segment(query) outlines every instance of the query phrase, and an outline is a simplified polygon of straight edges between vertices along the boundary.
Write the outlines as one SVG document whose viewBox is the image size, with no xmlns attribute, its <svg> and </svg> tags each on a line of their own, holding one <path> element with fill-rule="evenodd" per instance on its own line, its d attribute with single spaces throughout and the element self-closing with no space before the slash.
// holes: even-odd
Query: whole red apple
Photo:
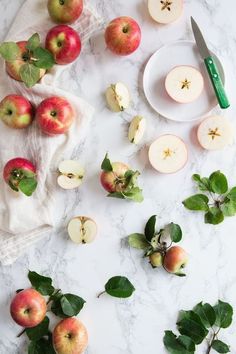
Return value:
<svg viewBox="0 0 236 354">
<path fill-rule="evenodd" d="M 52 28 L 48 33 L 46 37 L 45 46 L 53 55 L 56 63 L 61 65 L 68 64 L 74 61 L 79 55 L 81 51 L 81 42 L 80 38 L 78 34 L 75 30 L 70 27 L 66 25 L 59 25 Z"/>
<path fill-rule="evenodd" d="M 48 0 L 48 11 L 50 16 L 53 21 L 57 23 L 70 24 L 76 21 L 80 16 L 83 10 L 83 0 Z"/>
<path fill-rule="evenodd" d="M 66 133 L 69 129 L 74 119 L 75 115 L 74 110 L 70 103 L 63 97 L 53 96 L 42 101 L 38 107 L 36 111 L 36 119 L 43 132 L 49 135 L 56 135 Z"/>
<path fill-rule="evenodd" d="M 53 342 L 54 348 L 57 354 L 82 354 L 87 347 L 88 343 L 88 336 L 87 331 L 83 323 L 76 318 L 66 318 L 59 322 L 53 331 Z"/>
<path fill-rule="evenodd" d="M 112 171 L 104 171 L 102 172 L 100 177 L 101 183 L 104 189 L 110 193 L 115 192 L 120 192 L 124 190 L 126 186 L 126 180 L 124 177 L 125 173 L 129 170 L 129 168 L 126 164 L 119 162 L 115 162 L 111 164 L 113 169 Z"/>
<path fill-rule="evenodd" d="M 139 26 L 137 22 L 133 19 L 129 17 L 125 16 L 117 18 L 110 22 L 106 29 L 105 34 L 105 40 L 108 48 L 114 53 L 118 55 L 128 55 L 132 53 L 139 47 L 141 39 L 141 31 Z"/>
<path fill-rule="evenodd" d="M 188 256 L 185 250 L 182 248 L 178 246 L 172 246 L 167 252 L 164 258 L 164 268 L 169 272 L 175 274 L 181 273 L 181 270 L 184 268 L 188 261 Z"/>
<path fill-rule="evenodd" d="M 13 319 L 17 324 L 23 327 L 28 328 L 34 327 L 41 323 L 44 318 L 46 314 L 47 308 L 46 302 L 43 296 L 39 292 L 34 289 L 27 289 L 19 292 L 13 299 L 10 306 L 10 312 Z"/>
<path fill-rule="evenodd" d="M 22 81 L 21 79 L 20 72 L 20 68 L 28 62 L 28 55 L 27 53 L 28 51 L 26 47 L 27 43 L 27 41 L 19 41 L 21 42 L 17 42 L 17 44 L 19 48 L 20 51 L 19 58 L 11 62 L 7 62 L 6 60 L 6 70 L 9 75 L 10 76 L 14 79 L 18 81 Z M 46 72 L 46 70 L 44 69 L 40 69 L 40 79 L 43 77 Z"/>
<path fill-rule="evenodd" d="M 33 108 L 31 104 L 27 99 L 22 96 L 13 94 L 6 96 L 0 103 L 0 119 L 8 126 L 14 128 L 20 129 L 28 127 L 31 123 L 33 119 Z"/>
</svg>

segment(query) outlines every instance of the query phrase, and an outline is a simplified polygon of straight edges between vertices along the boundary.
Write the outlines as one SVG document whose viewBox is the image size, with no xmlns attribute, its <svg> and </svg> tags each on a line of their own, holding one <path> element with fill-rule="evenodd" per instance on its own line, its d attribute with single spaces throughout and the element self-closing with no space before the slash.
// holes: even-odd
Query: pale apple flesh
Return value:
<svg viewBox="0 0 236 354">
<path fill-rule="evenodd" d="M 126 85 L 120 82 L 116 83 L 118 84 L 113 84 L 109 87 L 107 88 L 106 93 L 106 98 L 108 106 L 113 112 L 118 112 L 123 111 L 129 107 L 130 103 L 130 94 L 128 89 Z"/>
<path fill-rule="evenodd" d="M 81 16 L 83 9 L 83 0 L 48 0 L 48 11 L 51 18 L 54 22 L 62 24 L 70 24 L 74 22 Z"/>
<path fill-rule="evenodd" d="M 164 262 L 163 264 L 165 269 L 169 272 L 175 274 L 181 274 L 183 269 L 186 265 L 188 261 L 188 256 L 185 250 L 182 248 L 178 246 L 172 246 L 167 252 L 164 258 Z"/>
<path fill-rule="evenodd" d="M 203 90 L 204 86 L 204 82 L 203 77 L 199 70 L 191 66 L 185 66 L 178 66 L 174 68 L 170 71 L 166 77 L 165 83 L 165 87 L 168 94 L 172 99 L 179 103 L 189 103 L 195 101 L 201 94 Z"/>
<path fill-rule="evenodd" d="M 151 17 L 157 22 L 163 24 L 167 24 L 171 23 L 175 21 L 182 15 L 183 9 L 183 0 L 148 0 L 148 9 Z"/>
<path fill-rule="evenodd" d="M 126 187 L 126 183 L 125 174 L 129 169 L 129 167 L 125 164 L 121 162 L 113 162 L 112 165 L 113 170 L 111 171 L 103 171 L 100 178 L 103 188 L 110 193 L 117 192 L 123 192 Z"/>
<path fill-rule="evenodd" d="M 178 171 L 184 167 L 187 161 L 188 157 L 188 151 L 186 145 L 183 140 L 178 137 L 174 135 L 167 135 L 169 134 L 161 136 L 152 143 L 149 149 L 149 160 L 154 169 L 155 169 L 159 172 L 164 173 L 174 173 Z"/>
<path fill-rule="evenodd" d="M 89 243 L 93 242 L 96 237 L 97 231 L 97 225 L 95 221 L 88 217 L 80 216 L 79 216 L 70 220 L 69 224 L 68 225 L 68 233 L 72 241 L 78 244 L 82 244 Z"/>
<path fill-rule="evenodd" d="M 85 171 L 84 170 L 84 169 L 78 161 L 72 160 L 65 160 L 60 163 L 60 164 L 58 168 L 59 172 L 59 175 L 57 181 L 59 186 L 64 189 L 71 189 L 78 188 L 82 183 Z"/>
<path fill-rule="evenodd" d="M 197 133 L 198 140 L 200 144 L 204 149 L 211 150 L 220 150 L 233 143 L 234 130 L 232 125 L 230 121 L 226 117 L 220 116 L 210 116 L 203 120 L 200 124 L 198 128 Z"/>
<path fill-rule="evenodd" d="M 129 127 L 128 137 L 130 142 L 136 144 L 138 144 L 142 139 L 146 129 L 146 119 L 141 116 L 135 116 L 132 120 Z"/>
</svg>

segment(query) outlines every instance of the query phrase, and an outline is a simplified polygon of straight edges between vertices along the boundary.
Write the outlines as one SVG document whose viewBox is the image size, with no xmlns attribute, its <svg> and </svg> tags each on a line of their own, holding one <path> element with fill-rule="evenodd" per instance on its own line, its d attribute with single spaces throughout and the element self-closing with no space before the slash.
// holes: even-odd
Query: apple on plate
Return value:
<svg viewBox="0 0 236 354">
<path fill-rule="evenodd" d="M 187 161 L 188 157 L 188 151 L 186 145 L 183 140 L 176 136 L 169 134 L 161 136 L 152 143 L 149 149 L 149 160 L 154 169 L 155 169 L 159 172 L 164 173 L 174 173 L 178 171 L 184 167 Z"/>
<path fill-rule="evenodd" d="M 8 126 L 12 128 L 21 129 L 28 127 L 32 122 L 34 113 L 33 107 L 29 101 L 21 95 L 12 94 L 7 96 L 0 102 L 0 119 Z"/>
<path fill-rule="evenodd" d="M 166 253 L 163 264 L 165 269 L 169 272 L 178 275 L 183 275 L 182 271 L 185 267 L 188 261 L 188 256 L 185 250 L 182 248 L 178 246 L 172 246 Z"/>
<path fill-rule="evenodd" d="M 146 129 L 146 120 L 144 117 L 140 116 L 135 116 L 132 120 L 129 127 L 128 137 L 130 142 L 136 144 L 138 144 L 142 139 Z"/>
<path fill-rule="evenodd" d="M 163 24 L 167 24 L 171 23 L 175 21 L 182 15 L 183 9 L 183 0 L 148 0 L 148 9 L 151 17 L 157 22 Z"/>
<path fill-rule="evenodd" d="M 68 225 L 68 233 L 72 241 L 76 243 L 81 244 L 89 243 L 93 242 L 96 236 L 97 232 L 97 225 L 95 221 L 88 217 L 80 216 L 79 216 L 70 220 L 69 224 Z"/>
<path fill-rule="evenodd" d="M 10 312 L 13 319 L 17 324 L 23 327 L 28 328 L 34 327 L 41 323 L 46 316 L 47 308 L 46 302 L 43 296 L 39 292 L 31 288 L 23 290 L 16 294 L 11 303 L 10 308 Z"/>
<path fill-rule="evenodd" d="M 123 111 L 129 107 L 130 103 L 130 95 L 129 90 L 126 85 L 120 82 L 111 85 L 107 88 L 106 93 L 106 98 L 108 106 L 113 112 L 119 112 Z"/>
<path fill-rule="evenodd" d="M 52 20 L 57 23 L 68 24 L 70 24 L 74 22 L 81 16 L 83 9 L 83 0 L 48 0 L 48 1 L 47 5 L 49 14 Z"/>
<path fill-rule="evenodd" d="M 180 66 L 177 66 L 170 71 L 166 77 L 165 83 L 165 87 L 168 94 L 172 99 L 179 103 L 189 103 L 195 101 L 201 94 L 203 90 L 204 86 L 204 82 L 203 77 L 199 70 L 191 66 L 184 65 Z"/>
<path fill-rule="evenodd" d="M 78 188 L 82 183 L 84 176 L 84 169 L 78 161 L 72 160 L 65 160 L 60 163 L 58 168 L 59 172 L 59 175 L 57 180 L 58 184 L 61 188 L 69 190 L 70 189 Z"/>
<path fill-rule="evenodd" d="M 218 150 L 222 149 L 233 142 L 234 130 L 231 123 L 226 117 L 214 115 L 206 118 L 200 124 L 198 128 L 197 133 L 198 140 L 200 144 L 204 149 L 211 150 Z"/>
<path fill-rule="evenodd" d="M 114 53 L 118 55 L 123 55 L 123 56 L 132 54 L 139 47 L 141 40 L 141 30 L 138 24 L 135 20 L 130 17 L 126 16 L 122 16 L 115 19 L 110 22 L 107 27 L 105 31 L 105 39 L 107 47 Z"/>
<path fill-rule="evenodd" d="M 79 55 L 81 51 L 81 42 L 80 37 L 74 29 L 69 26 L 65 25 L 59 25 L 52 28 L 48 33 L 46 37 L 45 46 L 53 55 L 56 63 L 62 65 L 68 64 L 73 62 Z"/>
<path fill-rule="evenodd" d="M 72 318 L 67 318 L 62 320 L 58 323 L 54 329 L 52 334 L 53 344 L 55 350 L 57 354 L 82 354 L 86 350 L 88 343 L 88 334 L 86 328 L 82 322 L 73 316 Z"/>
<path fill-rule="evenodd" d="M 73 122 L 75 117 L 75 113 L 73 108 L 69 101 L 62 97 L 57 96 L 53 96 L 46 99 L 41 102 L 36 111 L 36 119 L 41 129 L 45 134 L 52 135 L 64 134 L 68 131 Z"/>
</svg>

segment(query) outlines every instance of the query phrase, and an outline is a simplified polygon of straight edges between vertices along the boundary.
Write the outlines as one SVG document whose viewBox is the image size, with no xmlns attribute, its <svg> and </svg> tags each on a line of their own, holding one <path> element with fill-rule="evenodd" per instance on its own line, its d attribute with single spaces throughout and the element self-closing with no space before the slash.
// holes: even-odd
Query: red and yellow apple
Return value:
<svg viewBox="0 0 236 354">
<path fill-rule="evenodd" d="M 169 272 L 175 274 L 181 274 L 183 268 L 184 268 L 188 261 L 188 256 L 185 250 L 182 248 L 178 246 L 173 246 L 167 251 L 165 256 L 164 258 L 164 262 L 163 264 L 165 269 Z"/>
<path fill-rule="evenodd" d="M 101 173 L 100 180 L 102 185 L 104 189 L 110 193 L 117 192 L 121 192 L 125 189 L 126 185 L 125 173 L 129 170 L 129 167 L 125 164 L 121 162 L 114 162 L 110 165 L 112 165 L 112 171 L 104 171 Z"/>
<path fill-rule="evenodd" d="M 51 18 L 54 22 L 59 23 L 66 24 L 70 24 L 74 22 L 79 18 L 82 13 L 83 9 L 83 0 L 48 0 L 48 11 Z"/>
</svg>

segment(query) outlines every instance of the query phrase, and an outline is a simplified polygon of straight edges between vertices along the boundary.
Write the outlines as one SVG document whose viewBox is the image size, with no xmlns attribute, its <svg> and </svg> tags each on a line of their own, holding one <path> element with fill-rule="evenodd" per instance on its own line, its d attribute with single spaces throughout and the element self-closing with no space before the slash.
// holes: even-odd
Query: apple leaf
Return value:
<svg viewBox="0 0 236 354">
<path fill-rule="evenodd" d="M 24 177 L 20 182 L 18 186 L 19 190 L 27 196 L 31 196 L 36 189 L 37 187 L 37 181 L 34 177 L 28 178 L 29 177 Z"/>
<path fill-rule="evenodd" d="M 214 308 L 216 315 L 216 325 L 220 327 L 221 328 L 227 328 L 231 325 L 232 321 L 233 313 L 233 309 L 231 305 L 227 303 L 220 300 L 219 300 L 217 305 L 214 306 Z"/>
<path fill-rule="evenodd" d="M 151 242 L 152 238 L 155 236 L 156 226 L 156 220 L 157 216 L 155 215 L 154 215 L 150 217 L 146 224 L 144 234 L 145 232 L 145 236 L 147 240 L 147 241 Z"/>
<path fill-rule="evenodd" d="M 53 347 L 52 338 L 50 334 L 46 340 L 46 338 L 42 338 L 37 341 L 31 341 L 28 347 L 28 354 L 56 354 L 56 353 Z"/>
<path fill-rule="evenodd" d="M 236 200 L 232 200 L 227 197 L 223 204 L 221 206 L 221 211 L 222 211 L 224 216 L 228 216 L 229 217 L 234 216 L 236 213 Z"/>
<path fill-rule="evenodd" d="M 227 195 L 226 197 L 231 200 L 234 201 L 236 201 L 236 187 L 233 187 Z"/>
<path fill-rule="evenodd" d="M 195 343 L 189 337 L 185 336 L 181 336 L 177 337 L 172 331 L 165 331 L 165 335 L 163 341 L 166 348 L 171 354 L 193 354 L 195 351 Z"/>
<path fill-rule="evenodd" d="M 17 44 L 13 42 L 5 42 L 0 45 L 0 54 L 3 58 L 5 60 L 9 62 L 16 60 L 20 54 L 20 52 L 19 48 Z"/>
<path fill-rule="evenodd" d="M 196 194 L 186 199 L 182 202 L 185 207 L 190 210 L 195 211 L 207 211 L 209 210 L 209 206 L 208 205 L 209 199 L 206 195 L 202 194 Z"/>
<path fill-rule="evenodd" d="M 104 171 L 108 172 L 113 171 L 113 168 L 109 158 L 108 159 L 108 154 L 106 154 L 104 159 L 101 165 L 101 169 Z"/>
<path fill-rule="evenodd" d="M 38 325 L 34 327 L 30 328 L 26 328 L 26 333 L 29 339 L 33 341 L 37 341 L 38 340 L 42 337 L 46 336 L 48 334 L 49 330 L 49 318 L 46 316 L 42 322 Z"/>
<path fill-rule="evenodd" d="M 200 317 L 195 312 L 191 311 L 181 311 L 180 313 L 180 317 L 178 323 L 177 322 L 179 332 L 183 335 L 190 337 L 195 344 L 200 344 L 208 334 L 208 330 L 207 330 L 202 322 Z"/>
<path fill-rule="evenodd" d="M 111 296 L 119 298 L 127 298 L 131 296 L 135 290 L 134 286 L 132 284 L 128 279 L 128 278 L 121 276 L 115 276 L 108 280 L 108 281 L 105 286 L 105 291 Z"/>
<path fill-rule="evenodd" d="M 123 194 L 126 200 L 127 199 L 132 200 L 132 201 L 140 203 L 142 202 L 144 198 L 143 197 L 142 190 L 138 187 L 134 187 L 128 191 L 123 192 Z"/>
<path fill-rule="evenodd" d="M 230 347 L 225 343 L 219 340 L 214 340 L 212 343 L 212 350 L 213 348 L 216 352 L 221 353 L 226 353 L 230 352 Z"/>
<path fill-rule="evenodd" d="M 149 242 L 147 242 L 145 235 L 139 233 L 135 233 L 128 236 L 128 242 L 131 247 L 138 249 L 146 250 L 150 245 Z"/>
<path fill-rule="evenodd" d="M 210 328 L 211 327 L 215 324 L 216 318 L 216 314 L 214 309 L 211 305 L 207 303 L 204 304 L 201 302 L 195 306 L 193 310 L 194 312 L 198 314 L 198 315 L 201 319 L 202 323 L 204 324 L 206 328 Z"/>
<path fill-rule="evenodd" d="M 210 177 L 209 178 L 210 183 L 212 191 L 215 193 L 219 194 L 223 194 L 227 192 L 228 190 L 228 184 L 227 179 L 224 174 L 223 174 L 219 171 L 215 171 L 217 172 L 212 173 Z"/>
<path fill-rule="evenodd" d="M 76 295 L 70 294 L 64 294 L 58 293 L 53 299 L 51 310 L 55 315 L 60 317 L 62 318 L 66 318 L 75 316 L 80 312 L 83 307 L 85 303 L 85 300 L 84 300 L 80 297 Z"/>
<path fill-rule="evenodd" d="M 224 215 L 222 211 L 217 207 L 213 207 L 209 209 L 209 210 L 205 215 L 205 223 L 210 224 L 216 225 L 224 221 Z"/>
<path fill-rule="evenodd" d="M 194 174 L 192 178 L 193 178 L 193 180 L 197 183 L 199 190 L 204 191 L 211 191 L 211 187 L 210 183 L 209 178 L 203 177 L 202 179 L 199 174 Z"/>
<path fill-rule="evenodd" d="M 39 68 L 48 69 L 52 68 L 55 63 L 54 57 L 53 57 L 52 53 L 48 51 L 48 50 L 41 47 L 37 47 L 37 48 L 33 50 L 34 64 L 33 62 L 34 66 L 35 66 Z"/>
<path fill-rule="evenodd" d="M 35 66 L 35 65 L 29 63 L 25 63 L 27 64 L 22 65 L 20 69 L 20 76 L 22 80 L 28 88 L 32 87 L 33 86 L 39 81 L 40 77 L 40 69 Z"/>
<path fill-rule="evenodd" d="M 29 271 L 28 276 L 28 278 L 33 288 L 40 292 L 41 294 L 45 296 L 48 295 L 52 295 L 55 289 L 54 288 L 52 284 L 52 279 L 48 277 L 43 276 L 33 271 Z"/>
<path fill-rule="evenodd" d="M 170 233 L 170 237 L 173 242 L 177 243 L 181 241 L 182 237 L 182 231 L 180 226 L 179 225 L 172 222 L 168 225 Z"/>
<path fill-rule="evenodd" d="M 33 51 L 34 50 L 38 47 L 40 46 L 40 37 L 38 33 L 33 34 L 29 39 L 28 39 L 26 47 L 29 51 Z"/>
</svg>

